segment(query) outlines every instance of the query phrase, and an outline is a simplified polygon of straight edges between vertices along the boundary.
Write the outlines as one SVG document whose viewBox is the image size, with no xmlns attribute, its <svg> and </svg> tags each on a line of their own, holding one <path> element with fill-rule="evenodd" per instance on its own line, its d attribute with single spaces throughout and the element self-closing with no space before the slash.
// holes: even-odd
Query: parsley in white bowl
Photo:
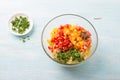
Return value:
<svg viewBox="0 0 120 80">
<path fill-rule="evenodd" d="M 18 13 L 14 15 L 10 18 L 9 23 L 10 32 L 14 34 L 14 35 L 21 36 L 28 34 L 32 29 L 33 27 L 33 22 L 31 18 L 27 15 L 23 13 Z"/>
</svg>

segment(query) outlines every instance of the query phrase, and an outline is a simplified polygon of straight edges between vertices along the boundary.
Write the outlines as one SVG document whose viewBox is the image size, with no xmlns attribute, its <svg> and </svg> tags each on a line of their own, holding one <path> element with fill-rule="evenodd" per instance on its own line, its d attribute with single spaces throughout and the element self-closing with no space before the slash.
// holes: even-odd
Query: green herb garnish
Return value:
<svg viewBox="0 0 120 80">
<path fill-rule="evenodd" d="M 84 60 L 84 59 L 81 55 L 80 51 L 76 49 L 72 48 L 74 49 L 71 49 L 67 51 L 63 52 L 63 51 L 57 53 L 57 55 L 55 59 L 56 60 L 59 62 L 66 64 L 64 63 L 67 63 L 71 58 L 73 62 L 74 61 L 80 62 Z"/>
<path fill-rule="evenodd" d="M 27 37 L 23 37 L 19 39 L 24 43 L 28 40 L 30 40 L 30 37 L 29 36 L 25 36 Z"/>
<path fill-rule="evenodd" d="M 71 50 L 72 59 L 73 61 L 77 60 L 79 62 L 83 61 L 85 59 L 80 55 L 80 51 L 76 50 L 78 49 L 75 49 Z"/>
<path fill-rule="evenodd" d="M 25 17 L 19 16 L 21 17 L 15 17 L 15 21 L 14 19 L 11 23 L 12 23 L 12 30 L 20 34 L 22 34 L 29 28 L 30 24 L 27 18 Z"/>
<path fill-rule="evenodd" d="M 57 53 L 57 61 L 62 62 L 60 63 L 65 63 L 70 59 L 71 55 L 71 52 L 70 54 L 68 50 L 67 52 L 61 52 Z"/>
</svg>

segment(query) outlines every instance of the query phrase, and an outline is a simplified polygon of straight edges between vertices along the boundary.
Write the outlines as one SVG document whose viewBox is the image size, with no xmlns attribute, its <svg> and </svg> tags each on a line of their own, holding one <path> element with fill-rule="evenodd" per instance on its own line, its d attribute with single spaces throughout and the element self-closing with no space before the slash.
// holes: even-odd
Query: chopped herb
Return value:
<svg viewBox="0 0 120 80">
<path fill-rule="evenodd" d="M 24 39 L 22 39 L 23 43 L 25 43 L 27 41 Z"/>
<path fill-rule="evenodd" d="M 29 36 L 27 36 L 27 40 L 30 40 Z"/>
<path fill-rule="evenodd" d="M 24 43 L 28 40 L 30 40 L 29 36 L 25 37 L 22 37 L 20 40 Z"/>
<path fill-rule="evenodd" d="M 81 56 L 80 51 L 79 51 L 76 49 L 71 49 L 65 52 L 62 51 L 57 53 L 57 55 L 56 60 L 60 62 L 65 64 L 66 63 L 70 60 L 71 57 L 73 62 L 74 61 L 80 62 L 84 60 L 85 59 Z"/>
<path fill-rule="evenodd" d="M 71 52 L 70 54 L 68 50 L 67 52 L 59 52 L 57 55 L 57 61 L 61 61 L 59 62 L 64 63 L 68 62 L 69 58 L 70 60 L 71 54 Z"/>
<path fill-rule="evenodd" d="M 19 16 L 21 17 L 15 17 L 15 21 L 14 19 L 11 23 L 12 23 L 12 30 L 20 34 L 22 34 L 29 28 L 30 24 L 27 18 L 25 17 Z"/>
<path fill-rule="evenodd" d="M 75 50 L 72 50 L 71 54 L 72 52 L 72 59 L 73 61 L 77 60 L 79 62 L 83 61 L 85 59 L 80 55 L 80 51 L 77 50 L 77 49 L 73 49 Z"/>
</svg>

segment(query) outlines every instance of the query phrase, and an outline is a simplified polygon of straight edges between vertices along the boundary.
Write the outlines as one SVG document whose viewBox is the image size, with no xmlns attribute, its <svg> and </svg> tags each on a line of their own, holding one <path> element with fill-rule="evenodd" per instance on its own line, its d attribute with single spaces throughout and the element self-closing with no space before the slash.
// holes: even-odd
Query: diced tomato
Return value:
<svg viewBox="0 0 120 80">
<path fill-rule="evenodd" d="M 54 49 L 58 48 L 59 46 L 58 45 L 54 45 Z"/>
<path fill-rule="evenodd" d="M 90 46 L 91 42 L 89 39 L 85 44 L 85 46 L 88 46 L 86 47 Z"/>
<path fill-rule="evenodd" d="M 89 38 L 91 35 L 91 34 L 88 30 L 86 34 L 88 35 Z"/>
<path fill-rule="evenodd" d="M 88 48 L 91 44 L 91 37 L 90 39 L 91 35 L 90 32 L 84 29 L 83 27 L 79 26 L 75 25 L 77 26 L 73 26 L 70 24 L 64 24 L 66 25 L 62 25 L 58 28 L 57 29 L 55 36 L 54 38 L 53 36 L 51 40 L 50 40 L 52 44 L 53 45 L 48 46 L 48 49 L 52 52 L 57 51 L 55 50 L 64 51 L 71 49 L 71 48 L 75 48 L 81 51 L 87 50 Z M 64 32 L 68 31 L 68 33 L 67 34 Z M 80 36 L 80 32 L 84 32 L 81 34 Z M 71 30 L 72 28 L 72 32 Z"/>
<path fill-rule="evenodd" d="M 52 37 L 51 42 L 55 42 L 57 38 L 53 38 Z"/>
<path fill-rule="evenodd" d="M 64 40 L 63 36 L 59 36 L 58 39 L 59 41 L 63 41 Z"/>
<path fill-rule="evenodd" d="M 69 24 L 67 24 L 63 26 L 66 28 L 69 28 Z"/>
<path fill-rule="evenodd" d="M 62 30 L 58 30 L 58 35 L 63 36 L 64 34 Z"/>
<path fill-rule="evenodd" d="M 79 26 L 75 29 L 79 31 L 85 29 L 83 27 Z"/>
<path fill-rule="evenodd" d="M 69 48 L 66 47 L 61 48 L 64 50 L 62 51 L 65 51 Z"/>
<path fill-rule="evenodd" d="M 70 42 L 69 40 L 64 40 L 64 44 L 62 45 L 67 46 L 68 46 Z"/>
<path fill-rule="evenodd" d="M 48 48 L 52 53 L 53 51 L 53 47 L 52 49 L 49 45 Z"/>
<path fill-rule="evenodd" d="M 64 29 L 64 26 L 61 25 L 59 29 Z"/>
<path fill-rule="evenodd" d="M 48 47 L 49 51 L 51 48 L 49 45 Z"/>
</svg>

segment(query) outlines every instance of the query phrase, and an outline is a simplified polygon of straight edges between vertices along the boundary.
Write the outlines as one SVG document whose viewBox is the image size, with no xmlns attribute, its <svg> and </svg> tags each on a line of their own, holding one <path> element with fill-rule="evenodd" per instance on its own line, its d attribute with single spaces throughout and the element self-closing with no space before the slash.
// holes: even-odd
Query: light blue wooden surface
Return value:
<svg viewBox="0 0 120 80">
<path fill-rule="evenodd" d="M 0 80 L 120 80 L 120 1 L 118 0 L 0 0 Z M 64 14 L 65 13 L 72 13 L 80 15 L 88 19 L 95 27 L 98 33 L 99 39 L 99 43 L 98 48 L 94 55 L 86 62 L 81 65 L 81 66 L 74 68 L 65 68 L 57 65 L 47 57 L 42 48 L 41 43 L 41 32 L 45 24 L 52 18 L 60 14 Z M 22 43 L 22 42 L 18 37 L 14 36 L 9 32 L 8 23 L 9 18 L 14 14 L 20 12 L 24 12 L 29 14 L 33 18 L 34 24 L 34 29 L 31 35 L 29 40 L 25 43 Z M 98 20 L 93 19 L 96 18 L 102 18 Z"/>
</svg>

